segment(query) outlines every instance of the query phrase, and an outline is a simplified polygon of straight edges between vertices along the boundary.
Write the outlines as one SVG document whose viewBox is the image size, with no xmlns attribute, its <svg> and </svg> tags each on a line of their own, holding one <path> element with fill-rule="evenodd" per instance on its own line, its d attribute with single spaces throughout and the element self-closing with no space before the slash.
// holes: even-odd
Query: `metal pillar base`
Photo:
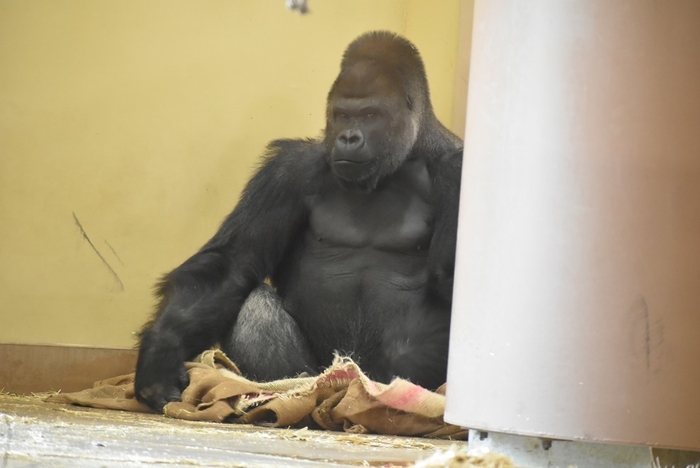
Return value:
<svg viewBox="0 0 700 468">
<path fill-rule="evenodd" d="M 636 468 L 648 468 L 655 467 L 651 447 L 628 446 L 569 441 L 552 440 L 494 432 L 486 432 L 475 430 L 469 430 L 469 451 L 482 449 L 499 453 L 510 457 L 518 468 L 540 468 L 544 467 L 561 468 L 575 467 L 580 468 L 609 468 L 613 467 Z"/>
</svg>

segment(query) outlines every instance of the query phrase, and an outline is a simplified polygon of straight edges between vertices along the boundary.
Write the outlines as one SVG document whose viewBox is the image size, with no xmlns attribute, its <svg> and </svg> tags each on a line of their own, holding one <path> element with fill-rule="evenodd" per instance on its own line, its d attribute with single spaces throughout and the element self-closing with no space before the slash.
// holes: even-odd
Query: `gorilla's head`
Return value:
<svg viewBox="0 0 700 468">
<path fill-rule="evenodd" d="M 325 142 L 332 170 L 343 186 L 351 190 L 369 191 L 375 188 L 379 180 L 397 170 L 410 154 L 421 134 L 421 126 L 434 115 L 431 107 L 424 65 L 416 48 L 407 40 L 389 32 L 371 32 L 361 36 L 350 44 L 346 50 L 341 65 L 341 70 L 328 95 L 326 118 Z"/>
</svg>

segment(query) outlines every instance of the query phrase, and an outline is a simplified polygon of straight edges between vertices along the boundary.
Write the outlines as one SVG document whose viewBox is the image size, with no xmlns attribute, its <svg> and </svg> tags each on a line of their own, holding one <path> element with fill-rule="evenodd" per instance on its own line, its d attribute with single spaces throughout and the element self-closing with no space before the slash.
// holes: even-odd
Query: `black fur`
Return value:
<svg viewBox="0 0 700 468">
<path fill-rule="evenodd" d="M 327 122 L 322 140 L 279 140 L 270 144 L 265 160 L 248 184 L 233 212 L 225 219 L 216 235 L 187 261 L 164 277 L 158 288 L 159 309 L 142 331 L 135 383 L 137 399 L 160 411 L 167 402 L 177 400 L 188 381 L 182 363 L 218 342 L 250 378 L 269 380 L 306 372 L 314 374 L 330 363 L 335 352 L 352 355 L 372 378 L 387 382 L 397 375 L 433 389 L 445 381 L 461 164 L 461 142 L 438 122 L 432 110 L 424 68 L 417 50 L 408 41 L 389 32 L 372 32 L 359 37 L 345 50 L 340 73 L 328 95 Z M 275 289 L 263 284 L 269 278 Z"/>
</svg>

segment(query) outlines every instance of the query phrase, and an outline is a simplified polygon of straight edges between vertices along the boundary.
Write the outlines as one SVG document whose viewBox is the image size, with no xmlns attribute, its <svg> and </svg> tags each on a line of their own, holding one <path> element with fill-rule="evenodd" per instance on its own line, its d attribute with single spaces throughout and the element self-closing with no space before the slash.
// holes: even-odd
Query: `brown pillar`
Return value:
<svg viewBox="0 0 700 468">
<path fill-rule="evenodd" d="M 700 450 L 700 0 L 600 0 L 477 0 L 475 12 L 448 385 L 447 420 L 470 428 L 552 438 L 653 445 Z"/>
</svg>

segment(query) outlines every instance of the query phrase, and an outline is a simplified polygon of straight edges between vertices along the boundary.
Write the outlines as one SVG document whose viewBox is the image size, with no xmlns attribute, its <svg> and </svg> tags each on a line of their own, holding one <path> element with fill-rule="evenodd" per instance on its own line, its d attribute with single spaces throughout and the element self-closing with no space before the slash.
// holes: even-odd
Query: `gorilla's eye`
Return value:
<svg viewBox="0 0 700 468">
<path fill-rule="evenodd" d="M 365 116 L 366 119 L 372 119 L 376 117 L 376 115 L 377 114 L 369 112 L 371 113 L 366 113 Z"/>
<path fill-rule="evenodd" d="M 348 114 L 344 113 L 340 112 L 342 113 L 337 113 L 336 116 L 337 119 L 345 121 L 348 120 Z"/>
</svg>

